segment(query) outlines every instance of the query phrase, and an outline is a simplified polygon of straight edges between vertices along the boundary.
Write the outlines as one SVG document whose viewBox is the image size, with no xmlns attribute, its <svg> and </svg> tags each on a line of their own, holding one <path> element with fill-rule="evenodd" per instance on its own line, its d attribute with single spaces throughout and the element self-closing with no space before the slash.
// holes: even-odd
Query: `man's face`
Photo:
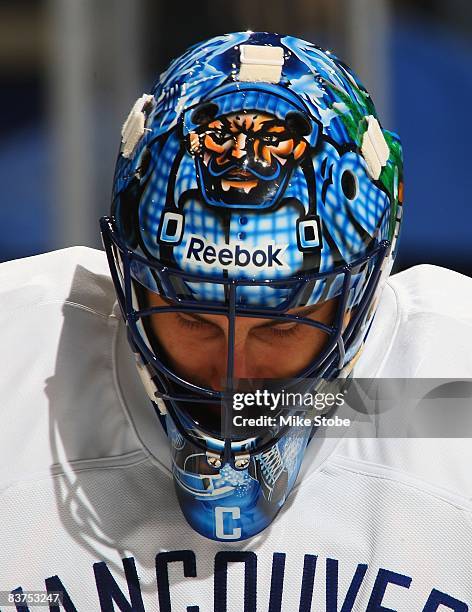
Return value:
<svg viewBox="0 0 472 612">
<path fill-rule="evenodd" d="M 297 133 L 296 122 L 283 122 L 272 115 L 254 112 L 240 112 L 226 115 L 204 123 L 198 131 L 190 133 L 190 149 L 197 154 L 197 165 L 202 192 L 210 203 L 231 206 L 240 206 L 263 208 L 275 201 L 276 196 L 281 187 L 288 178 L 291 170 L 304 153 L 307 145 L 301 134 Z"/>
<path fill-rule="evenodd" d="M 289 378 L 294 377 L 318 355 L 326 344 L 329 335 L 319 329 L 302 323 L 277 321 L 259 318 L 237 317 L 235 328 L 234 359 L 234 378 L 239 379 L 252 379 Z M 218 390 L 222 390 L 226 376 L 228 345 L 228 319 L 221 315 L 193 314 L 177 312 L 151 315 L 151 327 L 160 345 L 165 351 L 171 366 L 180 376 L 196 384 Z M 292 314 L 302 315 L 328 325 L 333 322 L 338 302 L 336 298 L 315 306 L 288 311 Z M 149 292 L 149 307 L 168 305 L 159 295 Z"/>
</svg>

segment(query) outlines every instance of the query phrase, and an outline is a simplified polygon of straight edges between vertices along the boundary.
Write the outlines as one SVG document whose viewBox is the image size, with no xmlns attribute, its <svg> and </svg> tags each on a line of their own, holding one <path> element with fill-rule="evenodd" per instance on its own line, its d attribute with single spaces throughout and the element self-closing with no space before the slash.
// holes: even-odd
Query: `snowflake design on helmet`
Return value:
<svg viewBox="0 0 472 612">
<path fill-rule="evenodd" d="M 287 440 L 284 440 L 282 452 L 282 460 L 284 465 L 289 473 L 294 473 L 302 455 L 302 452 L 307 441 L 302 432 L 295 430 L 291 436 L 287 436 Z"/>
<path fill-rule="evenodd" d="M 247 494 L 250 483 L 250 478 L 247 471 L 236 470 L 227 464 L 220 470 L 220 478 L 215 481 L 215 487 L 219 488 L 224 486 L 229 485 L 235 488 L 234 494 L 238 497 L 243 497 Z"/>
</svg>

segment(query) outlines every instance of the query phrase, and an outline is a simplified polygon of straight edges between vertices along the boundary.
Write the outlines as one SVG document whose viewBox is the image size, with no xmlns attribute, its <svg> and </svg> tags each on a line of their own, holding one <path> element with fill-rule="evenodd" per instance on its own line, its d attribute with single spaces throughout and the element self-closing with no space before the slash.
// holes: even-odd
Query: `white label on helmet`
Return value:
<svg viewBox="0 0 472 612">
<path fill-rule="evenodd" d="M 122 153 L 125 158 L 130 158 L 137 144 L 143 135 L 145 130 L 145 118 L 144 107 L 155 99 L 151 95 L 145 94 L 136 101 L 125 122 L 122 129 Z"/>
<path fill-rule="evenodd" d="M 363 137 L 361 151 L 367 163 L 369 173 L 376 181 L 380 176 L 382 168 L 386 165 L 390 155 L 390 151 L 378 121 L 374 116 L 367 116 L 368 127 Z"/>
<path fill-rule="evenodd" d="M 240 45 L 240 60 L 241 64 L 239 74 L 239 80 L 252 82 L 256 81 L 277 83 L 281 80 L 282 69 L 284 62 L 284 55 L 282 47 L 277 47 L 258 45 Z"/>
<path fill-rule="evenodd" d="M 264 243 L 252 248 L 242 243 L 237 243 L 218 245 L 205 240 L 200 236 L 190 235 L 187 240 L 184 257 L 190 261 L 195 262 L 204 267 L 212 269 L 216 267 L 229 269 L 234 268 L 241 268 L 248 271 L 255 272 L 265 269 L 290 269 L 283 257 L 288 244 L 280 245 L 273 242 Z"/>
</svg>

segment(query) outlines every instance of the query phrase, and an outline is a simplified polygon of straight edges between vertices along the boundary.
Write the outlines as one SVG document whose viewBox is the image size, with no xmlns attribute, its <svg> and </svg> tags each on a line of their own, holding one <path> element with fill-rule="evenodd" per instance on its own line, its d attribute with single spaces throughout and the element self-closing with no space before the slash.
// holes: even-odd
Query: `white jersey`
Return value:
<svg viewBox="0 0 472 612">
<path fill-rule="evenodd" d="M 308 446 L 298 481 L 277 518 L 265 531 L 247 541 L 227 543 L 208 540 L 193 531 L 183 518 L 174 492 L 167 439 L 139 379 L 118 312 L 104 252 L 77 247 L 0 265 L 0 592 L 63 591 L 63 605 L 50 609 L 71 611 L 222 612 L 333 612 L 394 610 L 400 612 L 466 611 L 472 608 L 472 445 L 470 439 L 396 439 L 314 438 Z M 418 266 L 391 278 L 386 286 L 365 349 L 355 368 L 357 377 L 431 377 L 472 378 L 472 279 L 432 266 Z"/>
</svg>

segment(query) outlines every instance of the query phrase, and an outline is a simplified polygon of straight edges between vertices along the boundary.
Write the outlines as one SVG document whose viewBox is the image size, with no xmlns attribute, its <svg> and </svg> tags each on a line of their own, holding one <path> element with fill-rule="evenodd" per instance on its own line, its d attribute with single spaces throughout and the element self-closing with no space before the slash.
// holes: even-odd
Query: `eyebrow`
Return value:
<svg viewBox="0 0 472 612">
<path fill-rule="evenodd" d="M 320 304 L 316 304 L 309 307 L 293 312 L 282 313 L 287 314 L 293 316 L 299 316 L 303 315 L 305 317 L 320 309 L 322 305 Z M 183 314 L 201 322 L 207 324 L 212 324 L 217 326 L 215 323 L 196 313 L 188 312 L 178 313 L 179 314 Z M 275 319 L 262 324 L 254 326 L 260 328 L 268 328 L 283 324 L 284 324 L 284 320 Z M 296 323 L 296 321 L 290 320 L 288 322 Z M 219 316 L 225 316 L 224 314 Z"/>
<path fill-rule="evenodd" d="M 297 311 L 283 313 L 291 316 L 295 316 L 299 317 L 302 316 L 306 318 L 308 316 L 321 308 L 321 304 L 316 304 L 309 307 L 304 308 Z M 277 320 L 272 320 L 262 324 L 256 327 L 273 327 L 279 325 L 284 324 L 284 321 L 276 319 Z M 291 322 L 296 323 L 292 319 L 287 322 Z"/>
</svg>

